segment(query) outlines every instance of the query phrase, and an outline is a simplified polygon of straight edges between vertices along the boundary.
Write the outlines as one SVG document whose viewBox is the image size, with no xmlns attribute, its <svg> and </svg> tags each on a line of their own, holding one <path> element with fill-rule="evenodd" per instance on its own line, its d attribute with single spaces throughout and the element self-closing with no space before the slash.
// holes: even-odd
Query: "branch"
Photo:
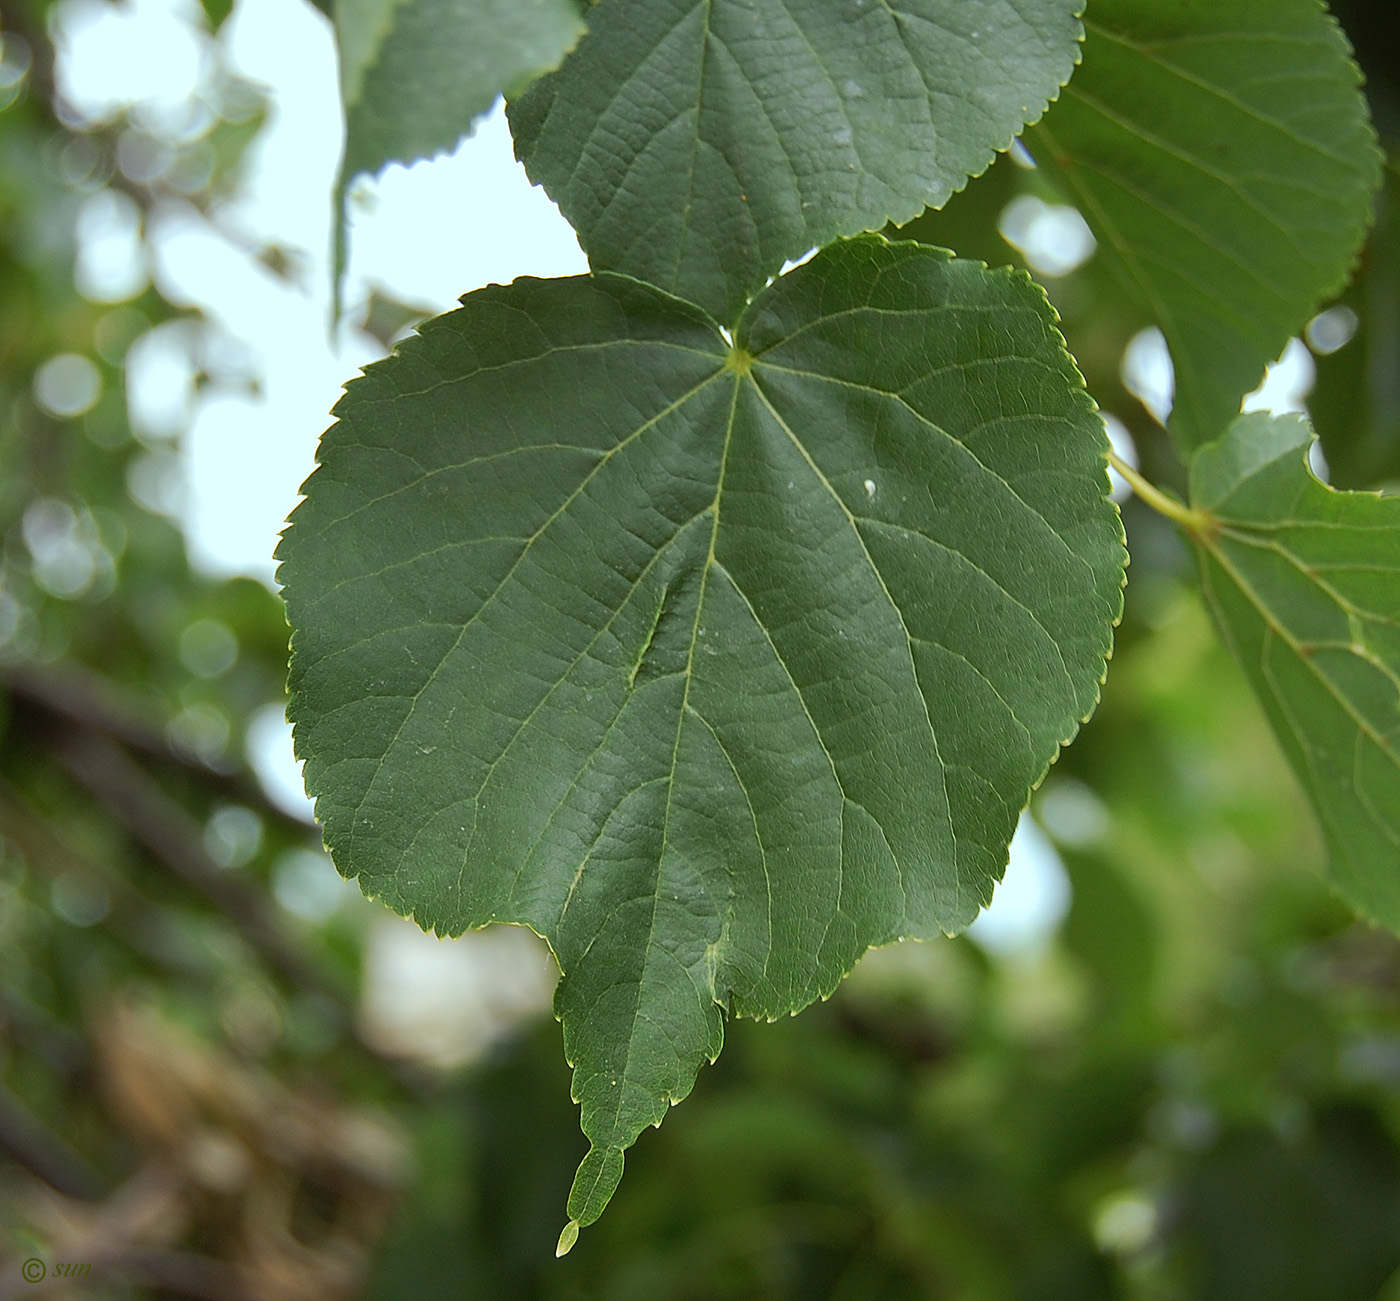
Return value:
<svg viewBox="0 0 1400 1301">
<path fill-rule="evenodd" d="M 10 668 L 0 674 L 0 689 L 45 715 L 50 722 L 58 720 L 103 733 L 110 738 L 182 770 L 227 797 L 257 810 L 265 819 L 303 836 L 309 832 L 308 825 L 273 803 L 257 784 L 241 773 L 216 770 L 170 744 L 159 727 L 122 702 L 120 690 L 92 671 L 69 666 L 59 669 Z"/>
<path fill-rule="evenodd" d="M 220 1262 L 189 1252 L 168 1249 L 159 1251 L 133 1251 L 105 1266 L 135 1282 L 198 1301 L 257 1301 L 243 1285 L 235 1271 Z"/>
<path fill-rule="evenodd" d="M 5 1088 L 0 1085 L 0 1146 L 13 1160 L 56 1191 L 77 1200 L 93 1200 L 102 1193 L 102 1182 L 91 1166 L 69 1148 Z"/>
<path fill-rule="evenodd" d="M 329 998 L 350 1022 L 352 994 L 307 960 L 285 934 L 279 918 L 260 891 L 243 878 L 219 867 L 204 850 L 202 831 L 195 819 L 128 755 L 119 742 L 166 761 L 305 837 L 310 828 L 281 810 L 238 774 L 217 773 L 169 746 L 161 732 L 115 702 L 116 695 L 97 675 L 79 670 L 60 673 L 13 670 L 0 677 L 0 688 L 10 690 L 17 715 L 30 715 L 19 730 L 41 737 L 61 765 L 168 871 L 215 906 L 269 966 L 298 988 Z M 432 1087 L 417 1069 L 385 1055 L 357 1031 L 354 1039 L 405 1089 L 417 1096 Z M 125 892 L 133 889 L 123 876 L 114 885 Z M 25 802 L 13 793 L 11 802 L 21 809 Z M 0 798 L 8 792 L 0 781 Z"/>
<path fill-rule="evenodd" d="M 222 870 L 203 849 L 201 830 L 196 821 L 113 741 L 90 730 L 69 728 L 56 737 L 55 752 L 60 762 L 154 858 L 228 917 L 253 949 L 275 970 L 295 986 L 327 997 L 343 1009 L 348 1001 L 346 993 L 305 960 L 284 934 L 278 919 L 262 896 L 236 876 Z"/>
</svg>

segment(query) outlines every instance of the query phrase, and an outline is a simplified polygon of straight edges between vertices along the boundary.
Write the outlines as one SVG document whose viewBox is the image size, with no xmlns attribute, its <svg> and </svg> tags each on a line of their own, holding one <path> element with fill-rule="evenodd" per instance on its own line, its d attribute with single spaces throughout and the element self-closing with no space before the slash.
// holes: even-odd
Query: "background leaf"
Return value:
<svg viewBox="0 0 1400 1301">
<path fill-rule="evenodd" d="M 424 926 L 451 933 L 495 920 L 527 924 L 549 938 L 565 975 L 556 999 L 591 1149 L 576 1181 L 569 1214 L 584 1224 L 598 1216 L 621 1175 L 623 1149 L 690 1089 L 699 1065 L 720 1051 L 723 1011 L 774 1018 L 829 992 L 868 945 L 959 930 L 987 902 L 1026 794 L 1096 702 L 1122 586 L 1121 528 L 1105 492 L 1103 432 L 1038 290 L 1024 276 L 873 237 L 835 246 L 773 284 L 746 313 L 732 350 L 701 312 L 641 283 L 610 275 L 482 289 L 349 388 L 279 553 L 294 635 L 292 715 L 318 814 L 342 872 Z"/>
<path fill-rule="evenodd" d="M 346 120 L 345 147 L 335 191 L 334 314 L 339 315 L 340 280 L 347 260 L 347 192 L 356 175 L 377 173 L 390 162 L 410 163 L 452 151 L 502 93 L 519 89 L 534 77 L 554 67 L 585 30 L 575 0 L 336 0 L 334 20 L 340 57 L 341 94 Z"/>
<path fill-rule="evenodd" d="M 343 172 L 346 183 L 360 173 L 376 173 L 390 161 L 408 163 L 452 150 L 502 93 L 518 89 L 535 76 L 554 67 L 578 39 L 584 27 L 574 0 L 338 0 L 335 17 L 347 131 Z"/>
<path fill-rule="evenodd" d="M 1322 5 L 1312 0 L 1282 0 L 1262 6 L 1253 0 L 1097 0 L 1088 19 L 1083 67 L 1048 120 L 1027 137 L 1038 161 L 1050 168 L 1087 219 L 1128 292 L 1157 319 L 1170 347 L 1177 377 L 1171 426 L 1179 446 L 1188 451 L 1219 435 L 1292 334 L 1300 331 L 1320 302 L 1344 286 L 1370 217 L 1380 160 L 1346 39 Z"/>
<path fill-rule="evenodd" d="M 590 13 L 590 34 L 558 72 L 533 86 L 509 108 L 518 154 L 574 226 L 595 268 L 619 271 L 661 286 L 732 324 L 747 298 L 788 260 L 832 239 L 911 218 L 926 204 L 940 205 L 1042 111 L 1074 69 L 1081 33 L 1076 0 L 915 0 L 901 6 L 861 0 L 607 0 Z"/>
<path fill-rule="evenodd" d="M 1400 173 L 1393 162 L 1377 199 L 1377 218 L 1364 253 L 1364 271 L 1323 318 L 1310 324 L 1307 334 L 1316 355 L 1317 382 L 1308 397 L 1308 409 L 1326 454 L 1330 482 L 1341 488 L 1369 488 L 1400 480 Z"/>
<path fill-rule="evenodd" d="M 1221 441 L 1201 449 L 1191 466 L 1192 501 L 1213 520 L 1196 535 L 1204 594 L 1228 642 L 1244 667 L 1321 821 L 1337 887 L 1352 906 L 1372 919 L 1400 930 L 1400 553 L 1400 499 L 1331 491 L 1311 475 L 1305 458 L 1313 436 L 1304 419 L 1258 414 L 1238 418 Z"/>
</svg>

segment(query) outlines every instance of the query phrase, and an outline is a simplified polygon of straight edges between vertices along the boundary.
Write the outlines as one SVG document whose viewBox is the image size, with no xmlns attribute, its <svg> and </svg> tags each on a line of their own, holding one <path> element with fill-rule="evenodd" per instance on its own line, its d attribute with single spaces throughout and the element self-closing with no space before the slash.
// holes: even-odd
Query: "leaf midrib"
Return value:
<svg viewBox="0 0 1400 1301">
<path fill-rule="evenodd" d="M 684 686 L 677 718 L 669 770 L 664 779 L 666 793 L 660 851 L 655 860 L 651 892 L 651 913 L 640 964 L 643 972 L 650 963 L 655 944 L 656 914 L 660 896 L 660 874 L 669 850 L 670 822 L 676 788 L 676 770 L 686 719 L 690 710 L 689 697 L 699 630 L 703 616 L 710 572 L 714 564 L 723 495 L 741 385 L 744 377 L 735 374 L 730 409 L 722 447 L 714 497 L 708 509 L 712 515 L 711 532 L 707 557 L 703 568 L 684 672 Z M 629 1020 L 624 1062 L 620 1076 L 624 1081 L 630 1078 L 632 1051 L 640 1018 L 644 979 L 639 978 L 636 984 L 634 1005 Z M 615 1132 L 620 1125 L 624 1102 L 623 1091 L 617 1088 L 612 1095 L 611 1125 Z M 713 1001 L 716 992 L 712 986 L 707 992 Z M 750 813 L 756 822 L 756 815 L 750 802 Z"/>
</svg>

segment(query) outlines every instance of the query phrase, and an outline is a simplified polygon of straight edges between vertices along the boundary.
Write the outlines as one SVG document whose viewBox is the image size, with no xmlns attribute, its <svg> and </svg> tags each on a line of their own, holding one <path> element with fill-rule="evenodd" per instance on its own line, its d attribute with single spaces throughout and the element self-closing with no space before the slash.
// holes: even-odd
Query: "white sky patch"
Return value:
<svg viewBox="0 0 1400 1301">
<path fill-rule="evenodd" d="M 195 566 L 214 577 L 245 573 L 273 583 L 275 542 L 314 463 L 315 445 L 345 382 L 379 353 L 378 345 L 346 324 L 329 338 L 332 195 L 342 142 L 336 58 L 330 25 L 309 6 L 270 0 L 241 0 L 220 35 L 233 71 L 265 86 L 270 98 L 269 121 L 249 151 L 239 193 L 219 210 L 213 226 L 192 209 L 169 204 L 152 216 L 153 275 L 162 294 L 178 305 L 200 309 L 248 353 L 256 396 L 213 390 L 197 404 L 180 443 L 185 487 L 180 517 Z M 588 266 L 571 229 L 516 161 L 500 105 L 455 155 L 409 168 L 389 166 L 380 180 L 357 182 L 345 300 L 352 320 L 374 289 L 415 305 L 446 311 L 467 291 L 527 274 L 551 277 L 585 272 Z M 135 0 L 121 9 L 95 0 L 65 0 L 60 23 L 64 85 L 78 107 L 96 121 L 134 103 L 172 118 L 205 76 L 207 36 L 189 22 L 186 0 Z M 114 302 L 137 288 L 147 269 L 130 248 L 131 215 L 103 202 L 88 215 L 80 256 L 80 282 L 91 297 Z M 164 345 L 138 346 L 132 357 L 133 417 L 145 436 L 171 436 L 187 416 L 189 363 Z M 293 265 L 285 279 L 268 271 L 253 254 L 268 246 L 282 249 Z"/>
<path fill-rule="evenodd" d="M 359 297 L 370 283 L 388 288 L 404 301 L 449 311 L 464 292 L 491 283 L 508 283 L 519 275 L 559 277 L 586 273 L 589 266 L 572 230 L 542 190 L 532 186 L 515 157 L 502 102 L 497 105 L 453 156 L 408 167 L 389 165 L 376 182 L 358 182 L 351 204 L 351 273 Z"/>
<path fill-rule="evenodd" d="M 306 795 L 301 770 L 303 765 L 294 756 L 291 725 L 285 720 L 283 704 L 269 704 L 258 711 L 249 722 L 245 740 L 247 756 L 268 798 L 285 812 L 310 824 L 314 822 L 313 803 Z"/>
<path fill-rule="evenodd" d="M 1154 418 L 1165 425 L 1170 415 L 1174 398 L 1174 368 L 1166 340 L 1160 329 L 1154 326 L 1146 328 L 1133 337 L 1124 351 L 1120 370 L 1125 387 L 1139 399 Z"/>
<path fill-rule="evenodd" d="M 265 239 L 275 240 L 310 253 L 320 273 L 317 293 L 328 290 L 327 254 L 330 231 L 331 190 L 337 173 L 343 136 L 334 38 L 329 22 L 308 3 L 287 4 L 282 0 L 240 0 L 219 34 L 232 69 L 262 86 L 269 95 L 269 119 L 249 151 L 240 192 L 225 214 L 231 223 Z"/>
<path fill-rule="evenodd" d="M 57 81 L 66 103 L 92 122 L 104 121 L 129 105 L 142 104 L 147 120 L 182 113 L 186 101 L 198 88 L 207 70 L 207 41 L 197 26 L 198 5 L 191 0 L 128 0 L 120 6 L 100 0 L 64 0 L 53 13 L 52 28 L 58 54 Z"/>
<path fill-rule="evenodd" d="M 247 573 L 272 582 L 276 539 L 314 462 L 315 444 L 343 384 L 359 366 L 378 354 L 370 341 L 347 331 L 343 350 L 333 352 L 328 337 L 328 299 L 303 292 L 272 274 L 218 235 L 193 213 L 169 210 L 156 225 L 157 280 L 164 293 L 176 303 L 200 307 L 231 336 L 247 345 L 262 388 L 258 398 L 217 392 L 199 404 L 181 442 L 188 495 L 183 521 L 192 561 L 205 572 L 218 576 Z"/>
<path fill-rule="evenodd" d="M 141 212 L 134 199 L 124 193 L 103 189 L 90 197 L 84 205 L 77 222 L 75 280 L 78 291 L 91 301 L 101 303 L 117 303 L 132 298 L 146 287 L 148 277 L 147 252 L 141 237 Z"/>
<path fill-rule="evenodd" d="M 1062 276 L 1076 269 L 1092 256 L 1097 247 L 1093 234 L 1077 209 L 1071 206 L 1050 204 L 1032 195 L 1021 195 L 1011 201 L 1003 211 L 998 223 L 998 229 L 1006 241 L 1019 250 L 1033 269 L 1046 276 Z"/>
<path fill-rule="evenodd" d="M 1316 377 L 1316 366 L 1311 352 L 1301 340 L 1295 337 L 1290 339 L 1278 361 L 1269 364 L 1259 387 L 1243 399 L 1242 412 L 1266 411 L 1278 414 L 1306 412 L 1305 399 L 1312 390 Z"/>
<path fill-rule="evenodd" d="M 189 322 L 177 321 L 166 322 L 140 335 L 128 350 L 125 361 L 125 385 L 128 413 L 133 431 L 146 443 L 177 438 L 187 426 L 193 400 L 195 373 Z"/>
<path fill-rule="evenodd" d="M 1117 456 L 1135 470 L 1140 468 L 1137 450 L 1131 434 L 1126 425 L 1113 414 L 1101 413 L 1111 448 Z M 1111 488 L 1110 497 L 1116 502 L 1123 503 L 1131 494 L 1132 490 L 1127 480 L 1115 469 L 1109 466 Z"/>
<path fill-rule="evenodd" d="M 530 932 L 515 926 L 496 926 L 455 939 L 439 939 L 402 919 L 382 914 L 371 927 L 365 961 L 361 1023 L 366 1039 L 382 1051 L 448 1069 L 473 1061 L 520 1022 L 548 1015 L 558 971 L 544 943 Z"/>
<path fill-rule="evenodd" d="M 812 258 L 818 251 L 817 247 L 812 247 L 796 258 L 786 260 L 780 269 L 779 276 L 787 274 L 791 270 L 804 264 Z"/>
<path fill-rule="evenodd" d="M 992 902 L 967 929 L 966 934 L 987 951 L 997 956 L 1034 955 L 1044 949 L 1069 910 L 1071 889 L 1067 873 L 1050 840 L 1028 815 L 1023 811 L 1010 847 L 1010 860 L 1003 879 L 996 887 Z"/>
</svg>

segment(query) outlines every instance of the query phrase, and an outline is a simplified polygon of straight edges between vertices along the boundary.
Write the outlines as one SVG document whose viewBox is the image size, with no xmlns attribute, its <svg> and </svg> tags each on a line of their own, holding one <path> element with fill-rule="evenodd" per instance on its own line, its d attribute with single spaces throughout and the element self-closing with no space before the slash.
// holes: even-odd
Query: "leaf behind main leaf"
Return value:
<svg viewBox="0 0 1400 1301">
<path fill-rule="evenodd" d="M 594 268 L 627 273 L 701 305 L 723 323 L 733 324 L 747 299 L 786 261 L 834 238 L 910 219 L 926 205 L 940 206 L 1056 96 L 1078 61 L 1080 0 L 770 0 L 604 0 L 589 13 L 589 34 L 557 72 L 530 87 L 509 109 L 518 155 L 574 226 Z"/>
<path fill-rule="evenodd" d="M 339 315 L 340 283 L 347 259 L 347 191 L 357 175 L 378 173 L 392 161 L 407 165 L 453 151 L 503 93 L 516 91 L 535 77 L 555 67 L 585 30 L 575 0 L 339 0 L 333 5 L 347 137 L 334 195 L 334 311 Z"/>
<path fill-rule="evenodd" d="M 337 0 L 335 19 L 347 129 L 342 175 L 347 183 L 360 173 L 377 173 L 389 162 L 409 163 L 453 150 L 502 93 L 518 89 L 534 77 L 556 66 L 584 29 L 574 0 Z"/>
<path fill-rule="evenodd" d="M 621 1175 L 623 1149 L 689 1090 L 700 1065 L 720 1052 L 723 1010 L 771 1019 L 829 993 L 869 945 L 960 929 L 989 899 L 1026 795 L 1095 704 L 1120 604 L 1124 557 L 1118 513 L 1106 497 L 1105 437 L 1040 291 L 1023 275 L 990 271 L 937 250 L 867 238 L 830 248 L 759 296 L 730 346 L 705 314 L 647 285 L 611 274 L 482 289 L 349 387 L 279 552 L 294 640 L 291 685 L 297 744 L 335 862 L 371 895 L 445 934 L 496 921 L 526 924 L 549 939 L 564 974 L 556 998 L 590 1149 L 568 1204 L 575 1222 L 597 1218 Z"/>
<path fill-rule="evenodd" d="M 1313 478 L 1306 461 L 1313 434 L 1303 418 L 1260 414 L 1238 418 L 1219 442 L 1200 449 L 1191 469 L 1192 502 L 1213 521 L 1195 535 L 1205 597 L 1224 635 L 1252 682 L 1322 825 L 1337 889 L 1358 912 L 1400 931 L 1400 499 L 1332 490 Z"/>
<path fill-rule="evenodd" d="M 1220 435 L 1291 335 L 1300 331 L 1320 302 L 1344 286 L 1370 218 L 1372 197 L 1380 178 L 1380 156 L 1345 37 L 1319 0 L 1095 0 L 1086 23 L 1085 63 L 1045 122 L 1027 136 L 1037 156 L 1079 206 L 1132 298 L 1157 320 L 1169 344 L 1177 378 L 1171 430 L 1187 452 Z"/>
</svg>

